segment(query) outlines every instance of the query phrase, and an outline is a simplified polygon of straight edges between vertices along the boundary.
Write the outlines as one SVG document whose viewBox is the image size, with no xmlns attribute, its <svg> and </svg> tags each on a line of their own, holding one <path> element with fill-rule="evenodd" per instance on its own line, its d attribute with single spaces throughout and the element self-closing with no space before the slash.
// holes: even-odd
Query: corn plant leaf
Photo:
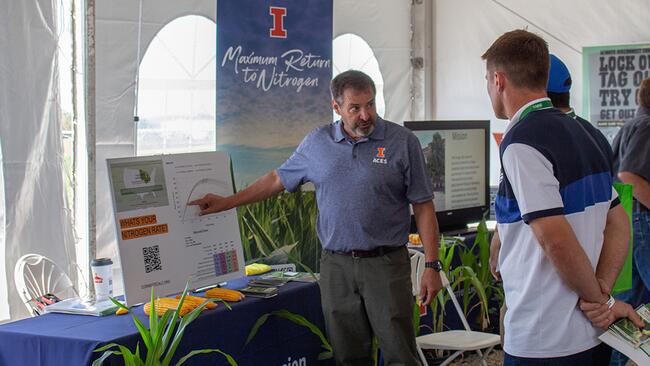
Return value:
<svg viewBox="0 0 650 366">
<path fill-rule="evenodd" d="M 118 345 L 119 348 L 125 363 L 125 366 L 137 366 L 134 355 L 133 354 L 129 349 L 124 346 L 120 345 Z"/>
<path fill-rule="evenodd" d="M 157 313 L 155 310 L 156 303 L 155 302 L 154 288 L 152 286 L 150 296 L 150 301 L 151 305 L 149 317 L 149 329 L 153 339 L 156 335 L 157 334 L 158 318 Z"/>
<path fill-rule="evenodd" d="M 329 351 L 325 352 L 321 352 L 318 356 L 318 360 L 321 361 L 333 358 L 333 352 Z"/>
<path fill-rule="evenodd" d="M 247 207 L 247 211 L 248 217 L 253 227 L 259 234 L 263 239 L 265 243 L 266 243 L 272 248 L 278 248 L 278 246 L 273 239 L 267 232 L 265 229 L 251 212 L 249 207 Z"/>
<path fill-rule="evenodd" d="M 226 359 L 231 366 L 237 366 L 237 364 L 235 360 L 228 354 L 218 349 L 202 349 L 200 350 L 194 350 L 189 353 L 180 359 L 175 365 L 176 366 L 180 366 L 187 361 L 187 360 L 195 355 L 199 354 L 203 354 L 215 352 L 222 354 Z"/>
<path fill-rule="evenodd" d="M 289 244 L 278 248 L 272 251 L 265 259 L 265 263 L 274 264 L 287 263 L 287 260 L 291 257 L 290 252 L 295 248 L 298 243 L 296 241 L 295 243 Z"/>
<path fill-rule="evenodd" d="M 298 325 L 306 327 L 314 334 L 318 336 L 321 342 L 325 349 L 332 351 L 332 347 L 320 328 L 319 328 L 304 317 L 302 315 L 296 314 L 284 309 L 274 311 L 270 314 L 289 320 Z"/>
<path fill-rule="evenodd" d="M 156 360 L 159 360 L 163 353 L 167 347 L 167 343 L 165 343 L 164 335 L 165 333 L 163 330 L 167 328 L 169 321 L 176 321 L 173 317 L 172 319 L 173 312 L 167 310 L 160 319 L 158 323 L 159 324 L 158 331 L 153 340 L 154 348 L 152 352 Z"/>
<path fill-rule="evenodd" d="M 307 328 L 321 340 L 321 345 L 326 351 L 319 354 L 319 360 L 327 359 L 322 357 L 332 357 L 333 350 L 331 345 L 323 333 L 320 328 L 319 328 L 304 317 L 298 314 L 293 313 L 284 309 L 278 310 L 269 313 L 263 314 L 255 323 L 250 332 L 245 343 L 246 346 L 255 336 L 259 330 L 259 329 L 268 319 L 271 315 L 286 319 L 296 324 Z"/>
<path fill-rule="evenodd" d="M 163 366 L 168 366 L 171 362 L 171 360 L 183 336 L 185 330 L 187 326 L 195 320 L 201 313 L 207 302 L 205 302 L 197 307 L 188 314 L 182 317 L 179 323 L 178 328 L 163 360 L 161 364 Z M 186 286 L 186 289 L 180 299 L 183 300 L 188 289 Z M 180 301 L 178 306 L 177 311 L 179 311 L 182 304 Z M 175 313 L 174 319 L 177 318 Z"/>
<path fill-rule="evenodd" d="M 417 301 L 414 304 L 413 312 L 413 316 L 412 320 L 416 337 L 417 337 L 419 332 L 420 326 L 420 310 Z"/>
<path fill-rule="evenodd" d="M 379 344 L 378 340 L 376 336 L 372 337 L 371 345 L 372 365 L 377 366 L 379 365 Z"/>
<path fill-rule="evenodd" d="M 171 362 L 171 358 L 173 355 L 173 351 L 171 351 L 171 348 L 178 337 L 178 329 L 174 336 L 174 332 L 182 305 L 184 301 L 185 297 L 189 290 L 190 286 L 190 281 L 188 280 L 182 294 L 176 309 L 175 310 L 172 318 L 167 325 L 163 339 L 163 350 L 167 349 L 167 344 L 168 346 L 171 339 L 171 345 L 164 360 L 168 360 L 167 365 Z M 181 325 L 179 323 L 179 330 Z M 172 354 L 170 357 L 170 350 Z M 182 324 L 182 319 L 180 323 Z M 178 344 L 176 342 L 176 347 Z M 180 339 L 177 340 L 180 342 Z M 175 346 L 174 349 L 175 352 Z"/>
<path fill-rule="evenodd" d="M 114 347 L 118 347 L 118 344 L 114 343 L 111 343 L 107 344 L 92 351 L 95 352 L 101 352 L 109 349 Z"/>
<path fill-rule="evenodd" d="M 136 349 L 134 353 L 135 359 L 139 361 L 138 363 L 141 364 L 143 364 L 141 360 L 140 355 L 139 342 L 137 342 L 136 345 Z"/>
<path fill-rule="evenodd" d="M 134 313 L 135 312 L 130 312 L 130 313 L 135 324 L 144 342 L 147 349 L 150 350 L 152 347 L 152 342 L 149 330 L 148 330 L 140 320 Z"/>
<path fill-rule="evenodd" d="M 253 242 L 255 246 L 262 256 L 266 257 L 268 252 L 264 246 L 264 241 L 263 237 L 259 235 L 253 224 L 252 225 L 251 220 L 249 217 L 251 214 L 247 213 L 242 216 L 242 221 L 244 222 L 245 226 L 251 233 L 252 239 L 253 237 Z"/>
<path fill-rule="evenodd" d="M 116 351 L 105 351 L 100 357 L 93 361 L 92 366 L 101 366 L 101 365 L 106 359 L 112 355 L 119 355 L 120 353 Z M 94 350 L 94 352 L 100 352 L 99 348 L 98 350 Z M 112 346 L 117 346 L 116 344 L 112 344 Z"/>
<path fill-rule="evenodd" d="M 245 346 L 254 338 L 257 333 L 259 329 L 268 319 L 271 314 L 270 313 L 266 313 L 259 317 L 254 324 L 245 342 Z"/>
</svg>

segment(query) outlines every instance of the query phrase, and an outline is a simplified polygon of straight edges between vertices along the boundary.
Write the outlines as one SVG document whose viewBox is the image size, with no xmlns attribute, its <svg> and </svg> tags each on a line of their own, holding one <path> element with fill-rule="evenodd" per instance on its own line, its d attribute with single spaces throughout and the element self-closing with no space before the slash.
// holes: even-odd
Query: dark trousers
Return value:
<svg viewBox="0 0 650 366">
<path fill-rule="evenodd" d="M 368 258 L 356 258 L 324 250 L 321 257 L 320 278 L 321 298 L 328 337 L 332 345 L 337 365 L 354 366 L 372 366 L 371 346 L 373 334 L 378 339 L 385 365 L 403 365 L 407 366 L 420 365 L 416 348 L 413 315 L 414 301 L 410 276 L 410 260 L 406 247 L 380 256 Z"/>
<path fill-rule="evenodd" d="M 608 364 L 612 349 L 602 342 L 600 345 L 585 351 L 575 354 L 562 357 L 548 358 L 527 358 L 514 356 L 504 353 L 504 362 L 503 366 L 604 366 Z"/>
</svg>

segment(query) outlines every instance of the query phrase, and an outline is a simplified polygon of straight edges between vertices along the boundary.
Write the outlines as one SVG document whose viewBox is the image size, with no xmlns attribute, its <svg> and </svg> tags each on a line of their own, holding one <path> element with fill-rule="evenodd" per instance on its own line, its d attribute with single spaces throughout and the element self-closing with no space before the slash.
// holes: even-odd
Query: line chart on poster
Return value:
<svg viewBox="0 0 650 366">
<path fill-rule="evenodd" d="M 176 175 L 172 180 L 172 185 L 175 209 L 181 222 L 201 222 L 216 221 L 226 216 L 226 214 L 221 213 L 199 216 L 199 207 L 195 205 L 188 205 L 189 202 L 203 197 L 209 193 L 224 196 L 231 194 L 231 190 L 228 184 L 224 181 L 213 178 L 203 178 L 197 181 L 195 177 L 188 176 L 186 180 L 183 175 Z"/>
</svg>

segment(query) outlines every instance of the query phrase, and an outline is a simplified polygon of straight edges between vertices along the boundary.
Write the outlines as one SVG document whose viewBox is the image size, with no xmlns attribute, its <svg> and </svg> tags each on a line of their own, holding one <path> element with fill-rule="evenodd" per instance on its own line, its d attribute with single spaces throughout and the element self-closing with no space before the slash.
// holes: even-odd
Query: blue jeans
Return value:
<svg viewBox="0 0 650 366">
<path fill-rule="evenodd" d="M 650 301 L 650 211 L 643 211 L 641 212 L 634 212 L 632 217 L 633 221 L 633 255 L 632 278 L 632 289 L 615 296 L 616 299 L 627 302 L 635 308 Z M 609 366 L 624 366 L 629 358 L 614 349 Z"/>
<path fill-rule="evenodd" d="M 595 366 L 606 365 L 611 352 L 611 348 L 602 342 L 601 344 L 590 349 L 579 353 L 562 357 L 548 358 L 527 358 L 514 356 L 504 353 L 504 361 L 503 366 Z"/>
</svg>

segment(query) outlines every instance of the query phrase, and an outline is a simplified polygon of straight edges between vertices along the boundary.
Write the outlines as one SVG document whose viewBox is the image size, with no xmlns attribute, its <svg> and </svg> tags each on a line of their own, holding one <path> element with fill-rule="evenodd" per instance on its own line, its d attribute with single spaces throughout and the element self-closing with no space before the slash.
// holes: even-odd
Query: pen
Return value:
<svg viewBox="0 0 650 366">
<path fill-rule="evenodd" d="M 228 282 L 222 282 L 216 284 L 200 287 L 197 288 L 191 291 L 194 293 L 196 293 L 203 292 L 210 289 L 224 286 Z"/>
</svg>

